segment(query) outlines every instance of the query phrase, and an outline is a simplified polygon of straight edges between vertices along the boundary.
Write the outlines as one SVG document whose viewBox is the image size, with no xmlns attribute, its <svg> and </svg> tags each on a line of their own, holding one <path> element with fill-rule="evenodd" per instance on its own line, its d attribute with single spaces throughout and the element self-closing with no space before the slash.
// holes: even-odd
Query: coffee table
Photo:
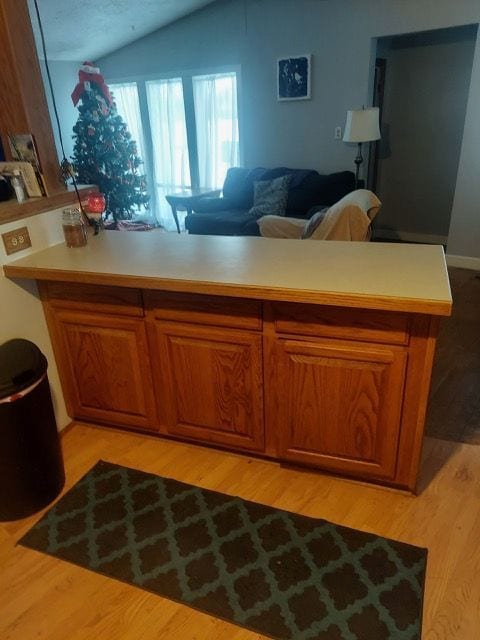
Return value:
<svg viewBox="0 0 480 640">
<path fill-rule="evenodd" d="M 206 197 L 215 197 L 222 193 L 220 189 L 213 190 L 210 188 L 192 188 L 188 189 L 183 189 L 177 192 L 171 194 L 167 194 L 165 197 L 171 207 L 178 233 L 181 233 L 178 217 L 178 208 L 186 209 L 188 214 L 192 213 L 195 206 L 199 199 Z"/>
</svg>

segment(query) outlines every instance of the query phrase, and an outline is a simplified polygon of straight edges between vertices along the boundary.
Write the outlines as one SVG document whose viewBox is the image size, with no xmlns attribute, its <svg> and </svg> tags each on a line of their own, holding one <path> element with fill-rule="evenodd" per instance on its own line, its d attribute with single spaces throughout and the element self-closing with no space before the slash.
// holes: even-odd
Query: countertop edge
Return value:
<svg viewBox="0 0 480 640">
<path fill-rule="evenodd" d="M 183 293 L 194 293 L 257 299 L 271 301 L 304 303 L 388 311 L 424 314 L 439 316 L 451 316 L 452 301 L 386 296 L 374 296 L 367 294 L 350 294 L 339 292 L 289 289 L 280 287 L 276 288 L 251 285 L 154 277 L 146 276 L 61 270 L 57 269 L 41 269 L 34 267 L 25 267 L 7 264 L 2 267 L 6 277 L 16 279 L 32 279 L 40 281 L 66 282 L 161 290 Z"/>
</svg>

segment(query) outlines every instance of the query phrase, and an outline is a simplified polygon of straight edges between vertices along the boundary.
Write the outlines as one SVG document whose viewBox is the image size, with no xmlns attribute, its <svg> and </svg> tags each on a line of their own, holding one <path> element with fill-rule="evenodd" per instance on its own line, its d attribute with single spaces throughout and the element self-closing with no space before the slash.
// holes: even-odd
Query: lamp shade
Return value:
<svg viewBox="0 0 480 640">
<path fill-rule="evenodd" d="M 348 110 L 343 139 L 344 142 L 353 142 L 357 143 L 373 141 L 381 138 L 379 126 L 379 108 L 373 107 L 360 110 Z"/>
</svg>

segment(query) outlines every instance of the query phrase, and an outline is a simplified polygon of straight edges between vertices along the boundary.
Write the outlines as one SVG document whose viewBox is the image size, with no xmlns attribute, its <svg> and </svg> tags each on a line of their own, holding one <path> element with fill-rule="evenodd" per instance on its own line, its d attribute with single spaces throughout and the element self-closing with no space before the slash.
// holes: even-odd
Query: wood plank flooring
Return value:
<svg viewBox="0 0 480 640">
<path fill-rule="evenodd" d="M 453 312 L 451 317 L 442 320 L 432 376 L 431 390 L 426 423 L 426 433 L 433 437 L 480 445 L 480 283 L 479 272 L 457 268 L 449 268 L 449 272 L 453 301 Z"/>
<path fill-rule="evenodd" d="M 63 436 L 68 488 L 72 485 L 100 458 L 307 515 L 316 517 L 429 548 L 423 640 L 478 640 L 480 633 L 480 450 L 477 446 L 431 439 L 426 439 L 418 497 L 310 472 L 284 468 L 273 462 L 251 459 L 239 455 L 107 429 L 77 424 Z M 87 640 L 112 638 L 120 640 L 261 640 L 261 636 L 106 577 L 15 545 L 16 540 L 39 518 L 38 514 L 22 521 L 0 524 L 0 639 L 5 640 Z"/>
</svg>

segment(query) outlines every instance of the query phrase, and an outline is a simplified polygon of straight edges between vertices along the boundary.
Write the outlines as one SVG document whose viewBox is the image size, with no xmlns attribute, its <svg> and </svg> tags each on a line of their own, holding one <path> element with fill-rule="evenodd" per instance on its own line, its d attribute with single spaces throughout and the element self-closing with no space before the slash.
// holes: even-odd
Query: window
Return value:
<svg viewBox="0 0 480 640">
<path fill-rule="evenodd" d="M 239 147 L 236 78 L 236 73 L 193 76 L 193 88 L 196 128 L 199 178 L 199 186 L 217 189 L 222 187 L 228 168 L 239 164 Z"/>
<path fill-rule="evenodd" d="M 144 164 L 139 167 L 139 173 L 147 173 L 147 159 L 140 107 L 137 85 L 136 81 L 125 83 L 110 84 L 110 88 L 113 94 L 117 108 L 117 112 L 125 122 L 133 140 L 136 142 L 138 155 L 142 160 Z M 140 209 L 139 215 L 144 218 L 144 213 Z"/>
<path fill-rule="evenodd" d="M 220 73 L 199 75 L 185 75 L 175 78 L 109 84 L 117 104 L 118 113 L 123 117 L 133 138 L 137 141 L 139 154 L 145 164 L 143 169 L 147 176 L 151 200 L 151 209 L 157 222 L 170 231 L 176 230 L 171 210 L 165 199 L 166 194 L 192 187 L 218 189 L 222 188 L 227 169 L 240 164 L 237 94 L 237 74 L 233 72 Z"/>
<path fill-rule="evenodd" d="M 146 83 L 148 109 L 152 143 L 153 168 L 155 192 L 156 216 L 159 222 L 166 228 L 170 230 L 174 228 L 170 207 L 165 199 L 165 195 L 191 186 L 191 182 L 187 138 L 183 92 L 183 86 L 181 78 L 175 78 L 166 80 L 150 81 Z"/>
</svg>

